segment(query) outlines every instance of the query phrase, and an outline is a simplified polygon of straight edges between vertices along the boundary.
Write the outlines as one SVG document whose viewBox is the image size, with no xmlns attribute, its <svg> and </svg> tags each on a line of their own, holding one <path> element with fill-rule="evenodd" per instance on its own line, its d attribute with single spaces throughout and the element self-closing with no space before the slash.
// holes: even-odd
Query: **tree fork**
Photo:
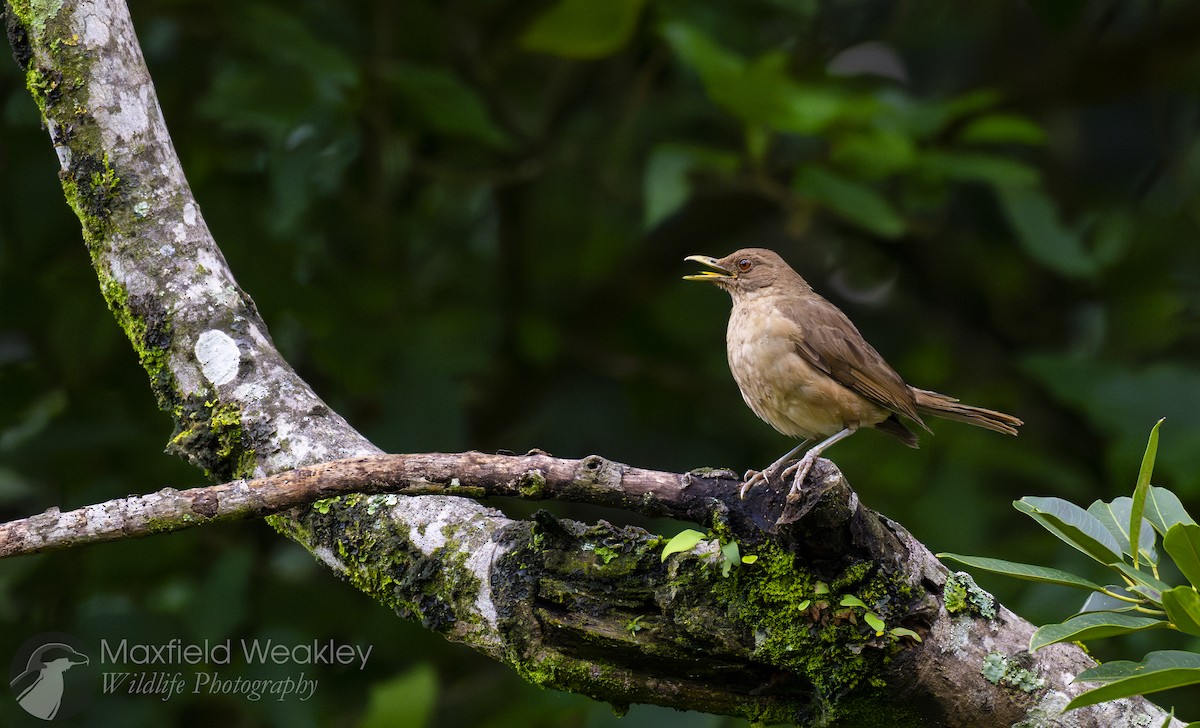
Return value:
<svg viewBox="0 0 1200 728">
<path fill-rule="evenodd" d="M 637 701 L 741 715 L 762 721 L 859 724 L 998 725 L 1037 720 L 1045 725 L 1110 726 L 1162 724 L 1166 714 L 1140 698 L 1060 713 L 1070 695 L 1081 691 L 1065 681 L 1090 662 L 1076 646 L 1055 644 L 1031 656 L 1025 652 L 1033 627 L 1001 607 L 994 619 L 945 612 L 939 592 L 948 572 L 897 524 L 864 509 L 840 476 L 826 470 L 798 508 L 783 513 L 752 502 L 744 513 L 763 530 L 755 535 L 729 492 L 708 510 L 715 529 L 762 561 L 724 571 L 716 539 L 662 562 L 658 538 L 639 529 L 575 524 L 546 516 L 518 522 L 471 500 L 448 496 L 352 495 L 280 512 L 269 520 L 340 574 L 393 609 L 509 664 L 537 684 L 573 690 L 621 705 Z M 126 6 L 118 0 L 65 0 L 59 4 L 1 0 L 9 42 L 54 145 L 67 202 L 78 216 L 102 293 L 146 370 L 160 406 L 176 423 L 170 448 L 218 479 L 260 478 L 329 461 L 381 452 L 321 401 L 278 354 L 252 301 L 238 286 L 199 211 L 172 145 Z M 911 625 L 925 638 L 916 646 L 865 630 L 853 608 L 830 603 L 841 595 L 858 597 L 892 624 Z M 1012 667 L 993 683 L 980 673 L 994 655 Z M 190 499 L 188 506 L 203 516 L 214 504 Z"/>
</svg>

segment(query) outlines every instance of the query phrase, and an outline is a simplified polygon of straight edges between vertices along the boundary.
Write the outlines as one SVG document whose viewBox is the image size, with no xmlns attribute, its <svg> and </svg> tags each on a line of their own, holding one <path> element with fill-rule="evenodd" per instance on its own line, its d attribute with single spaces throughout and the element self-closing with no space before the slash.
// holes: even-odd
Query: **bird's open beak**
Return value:
<svg viewBox="0 0 1200 728">
<path fill-rule="evenodd" d="M 712 269 L 702 271 L 697 274 L 692 274 L 683 276 L 683 280 L 702 281 L 711 281 L 715 282 L 735 278 L 737 277 L 734 272 L 722 266 L 717 259 L 710 256 L 696 255 L 685 257 L 685 261 L 695 262 Z"/>
</svg>

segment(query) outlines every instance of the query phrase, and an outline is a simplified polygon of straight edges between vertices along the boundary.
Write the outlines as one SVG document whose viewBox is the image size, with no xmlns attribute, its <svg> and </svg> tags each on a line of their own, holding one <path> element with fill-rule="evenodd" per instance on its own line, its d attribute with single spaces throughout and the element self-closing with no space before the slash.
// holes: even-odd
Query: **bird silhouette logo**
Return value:
<svg viewBox="0 0 1200 728">
<path fill-rule="evenodd" d="M 26 642 L 14 658 L 11 673 L 10 687 L 19 706 L 30 715 L 40 719 L 50 721 L 77 713 L 83 706 L 93 689 L 82 690 L 84 685 L 93 682 L 92 676 L 83 674 L 68 675 L 72 669 L 92 664 L 89 658 L 80 648 L 79 641 L 67 635 L 55 633 L 38 636 Z"/>
</svg>

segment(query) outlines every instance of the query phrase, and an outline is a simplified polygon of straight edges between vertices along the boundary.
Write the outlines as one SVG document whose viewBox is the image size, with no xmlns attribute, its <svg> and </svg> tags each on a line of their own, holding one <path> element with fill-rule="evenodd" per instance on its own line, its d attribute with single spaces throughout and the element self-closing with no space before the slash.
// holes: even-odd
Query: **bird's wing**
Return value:
<svg viewBox="0 0 1200 728">
<path fill-rule="evenodd" d="M 801 331 L 795 337 L 795 348 L 800 355 L 844 386 L 886 408 L 909 418 L 926 427 L 916 409 L 914 395 L 902 378 L 861 335 L 847 316 L 823 298 L 815 297 L 789 301 L 782 313 L 800 324 Z"/>
</svg>

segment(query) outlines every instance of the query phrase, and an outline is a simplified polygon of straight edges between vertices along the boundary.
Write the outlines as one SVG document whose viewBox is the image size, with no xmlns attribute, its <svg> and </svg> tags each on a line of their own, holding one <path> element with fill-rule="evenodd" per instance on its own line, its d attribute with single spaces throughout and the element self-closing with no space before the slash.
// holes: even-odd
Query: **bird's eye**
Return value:
<svg viewBox="0 0 1200 728">
<path fill-rule="evenodd" d="M 749 271 L 753 266 L 753 262 L 748 258 L 743 258 L 738 260 L 736 264 L 739 271 L 744 273 Z"/>
</svg>

